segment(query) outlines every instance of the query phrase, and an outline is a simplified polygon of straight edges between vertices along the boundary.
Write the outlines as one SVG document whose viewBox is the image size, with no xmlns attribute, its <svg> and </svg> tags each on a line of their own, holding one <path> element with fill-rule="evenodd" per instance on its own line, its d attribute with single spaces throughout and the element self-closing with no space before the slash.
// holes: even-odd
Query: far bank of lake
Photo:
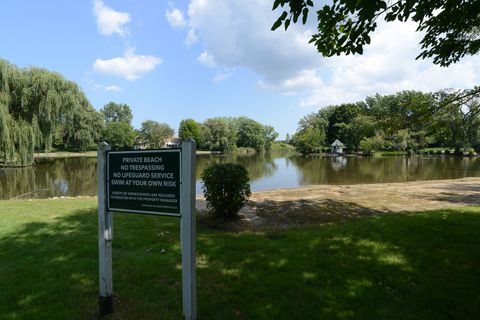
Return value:
<svg viewBox="0 0 480 320">
<path fill-rule="evenodd" d="M 449 157 L 423 156 L 408 157 L 404 156 L 386 157 L 304 157 L 287 153 L 273 153 L 269 154 L 241 155 L 197 155 L 197 165 L 196 169 L 197 179 L 196 193 L 202 193 L 200 178 L 202 172 L 209 164 L 217 162 L 235 162 L 244 165 L 250 174 L 252 191 L 258 191 L 285 188 L 292 188 L 309 185 L 342 184 L 361 184 L 426 180 L 454 179 L 480 176 L 480 158 L 463 158 Z M 96 157 L 71 157 L 69 158 L 38 158 L 35 167 L 19 168 L 6 168 L 0 169 L 0 199 L 10 199 L 23 195 L 21 198 L 46 198 L 64 196 L 93 196 L 97 194 Z"/>
</svg>

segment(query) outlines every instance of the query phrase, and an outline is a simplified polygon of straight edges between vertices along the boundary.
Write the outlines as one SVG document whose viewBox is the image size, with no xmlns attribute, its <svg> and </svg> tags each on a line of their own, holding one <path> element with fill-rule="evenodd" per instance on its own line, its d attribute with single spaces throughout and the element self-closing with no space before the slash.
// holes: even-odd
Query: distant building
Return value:
<svg viewBox="0 0 480 320">
<path fill-rule="evenodd" d="M 173 137 L 171 137 L 165 141 L 164 146 L 164 148 L 176 148 L 180 147 L 181 142 L 180 138 L 172 136 Z"/>
<path fill-rule="evenodd" d="M 337 154 L 341 154 L 345 152 L 344 151 L 345 146 L 342 142 L 337 139 L 331 144 L 331 153 Z"/>
</svg>

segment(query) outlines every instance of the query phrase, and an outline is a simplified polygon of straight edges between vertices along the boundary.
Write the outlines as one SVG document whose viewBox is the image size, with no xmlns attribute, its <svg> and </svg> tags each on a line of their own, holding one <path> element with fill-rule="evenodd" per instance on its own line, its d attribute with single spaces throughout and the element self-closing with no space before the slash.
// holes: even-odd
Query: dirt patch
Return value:
<svg viewBox="0 0 480 320">
<path fill-rule="evenodd" d="M 291 189 L 282 189 L 258 192 L 253 193 L 249 202 L 240 210 L 240 220 L 225 224 L 221 221 L 205 218 L 201 219 L 201 223 L 205 223 L 211 227 L 237 231 L 249 230 L 256 231 L 300 226 L 310 224 L 325 224 L 359 217 L 383 214 L 395 214 L 439 209 L 460 206 L 480 204 L 480 178 L 466 178 L 454 180 L 419 181 L 412 182 L 350 185 L 320 185 Z M 197 196 L 197 208 L 201 213 L 206 213 L 206 204 L 202 197 Z"/>
</svg>

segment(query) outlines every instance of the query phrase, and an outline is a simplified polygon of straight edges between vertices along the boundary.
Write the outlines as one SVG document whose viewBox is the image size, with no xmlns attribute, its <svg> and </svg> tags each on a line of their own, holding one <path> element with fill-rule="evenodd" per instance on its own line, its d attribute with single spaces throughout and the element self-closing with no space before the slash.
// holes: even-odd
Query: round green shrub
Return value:
<svg viewBox="0 0 480 320">
<path fill-rule="evenodd" d="M 229 163 L 223 164 L 213 164 L 205 169 L 201 176 L 203 193 L 207 202 L 207 206 L 214 215 L 230 219 L 236 217 L 238 212 L 247 201 L 251 194 L 248 173 L 245 167 L 239 164 Z"/>
</svg>

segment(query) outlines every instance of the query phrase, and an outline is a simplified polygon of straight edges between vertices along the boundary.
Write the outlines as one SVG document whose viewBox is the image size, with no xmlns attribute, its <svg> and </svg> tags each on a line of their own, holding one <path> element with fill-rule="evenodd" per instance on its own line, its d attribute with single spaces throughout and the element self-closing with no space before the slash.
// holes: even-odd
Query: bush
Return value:
<svg viewBox="0 0 480 320">
<path fill-rule="evenodd" d="M 246 168 L 239 164 L 228 163 L 224 164 L 214 164 L 206 168 L 203 172 L 201 177 L 203 186 L 202 186 L 204 195 L 207 202 L 207 207 L 212 211 L 214 215 L 230 219 L 236 217 L 238 212 L 247 201 L 251 194 L 248 173 Z"/>
</svg>

